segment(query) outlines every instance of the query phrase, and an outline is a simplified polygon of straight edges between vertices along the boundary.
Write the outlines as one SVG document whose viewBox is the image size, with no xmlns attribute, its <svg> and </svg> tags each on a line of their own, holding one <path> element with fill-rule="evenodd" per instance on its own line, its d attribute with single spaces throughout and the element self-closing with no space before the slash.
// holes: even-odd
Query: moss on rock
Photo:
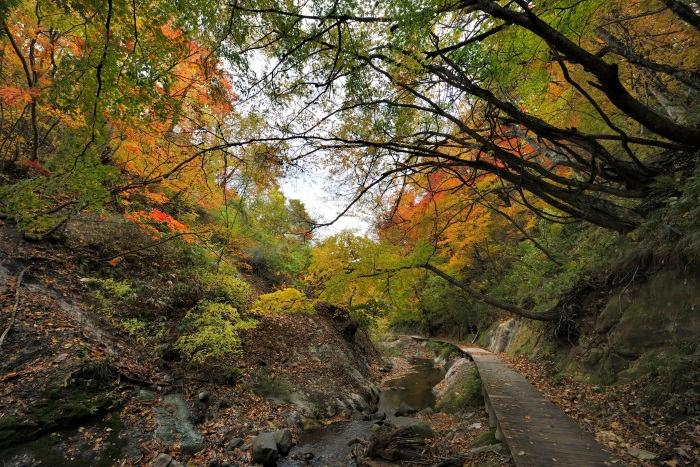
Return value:
<svg viewBox="0 0 700 467">
<path fill-rule="evenodd" d="M 103 367 L 98 365 L 84 367 L 75 372 L 67 385 L 63 386 L 53 386 L 46 389 L 41 399 L 29 408 L 23 416 L 7 415 L 0 418 L 0 449 L 34 439 L 47 432 L 69 428 L 76 424 L 102 413 L 114 405 L 114 400 L 110 391 L 111 387 Z"/>
<path fill-rule="evenodd" d="M 452 367 L 439 387 L 436 397 L 436 409 L 441 412 L 454 413 L 464 410 L 473 409 L 483 406 L 483 401 L 481 381 L 478 372 L 472 363 L 465 359 L 459 359 Z"/>
<path fill-rule="evenodd" d="M 470 448 L 473 448 L 492 445 L 500 443 L 495 436 L 495 430 L 491 430 L 477 435 L 474 439 L 470 444 Z"/>
</svg>

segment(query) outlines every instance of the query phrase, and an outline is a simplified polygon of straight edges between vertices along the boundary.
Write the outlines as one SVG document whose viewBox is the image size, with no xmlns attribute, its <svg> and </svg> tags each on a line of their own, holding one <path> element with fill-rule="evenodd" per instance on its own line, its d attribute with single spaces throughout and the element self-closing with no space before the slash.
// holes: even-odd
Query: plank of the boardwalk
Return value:
<svg viewBox="0 0 700 467">
<path fill-rule="evenodd" d="M 496 355 L 481 348 L 466 346 L 452 341 L 442 340 L 456 346 L 473 360 L 478 370 L 485 392 L 486 398 L 504 441 L 510 451 L 517 466 L 537 467 L 556 466 L 589 467 L 611 465 L 612 458 L 595 441 L 593 436 L 583 430 L 559 408 L 541 395 L 523 376 L 506 366 Z M 419 340 L 426 340 L 418 336 L 414 337 Z"/>
<path fill-rule="evenodd" d="M 521 375 L 507 367 L 496 355 L 482 349 L 463 346 L 459 346 L 462 351 L 469 355 L 476 364 L 490 404 L 505 442 L 512 454 L 516 466 L 598 466 L 611 465 L 612 458 L 596 443 L 592 435 L 584 431 L 560 409 L 546 399 Z"/>
</svg>

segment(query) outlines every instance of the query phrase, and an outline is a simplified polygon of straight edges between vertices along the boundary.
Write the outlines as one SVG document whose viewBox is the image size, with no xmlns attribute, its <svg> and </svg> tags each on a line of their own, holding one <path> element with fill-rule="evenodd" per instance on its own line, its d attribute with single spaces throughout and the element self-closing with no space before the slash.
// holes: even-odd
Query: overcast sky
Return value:
<svg viewBox="0 0 700 467">
<path fill-rule="evenodd" d="M 348 202 L 352 199 L 351 195 L 341 196 L 333 190 L 341 183 L 334 180 L 327 171 L 317 167 L 313 158 L 311 160 L 302 162 L 302 168 L 293 169 L 279 181 L 280 186 L 285 197 L 289 199 L 299 199 L 305 206 L 307 211 L 315 221 L 320 223 L 332 221 L 346 206 Z M 371 235 L 371 220 L 366 214 L 362 214 L 359 209 L 353 208 L 345 215 L 330 226 L 320 227 L 314 232 L 314 238 L 321 239 L 331 236 L 343 230 L 350 230 L 359 235 Z M 252 70 L 259 79 L 271 66 L 271 61 L 258 51 L 251 54 Z M 236 102 L 238 109 L 243 113 L 250 111 L 258 111 L 267 104 L 264 94 L 255 99 L 245 102 Z M 234 80 L 234 90 L 242 93 L 243 89 L 236 89 L 237 84 Z M 276 115 L 276 120 L 283 120 L 282 115 Z M 290 113 L 294 107 L 290 105 L 289 109 Z"/>
<path fill-rule="evenodd" d="M 285 176 L 280 182 L 281 189 L 287 198 L 299 199 L 306 207 L 308 213 L 318 222 L 327 222 L 333 219 L 344 209 L 350 198 L 340 196 L 331 188 L 338 185 L 331 179 L 329 174 L 321 169 L 304 167 L 304 172 L 296 171 Z M 325 227 L 320 227 L 315 233 L 315 238 L 325 238 L 343 230 L 350 230 L 360 235 L 368 235 L 370 228 L 370 220 L 357 209 L 352 210 L 332 225 Z"/>
</svg>

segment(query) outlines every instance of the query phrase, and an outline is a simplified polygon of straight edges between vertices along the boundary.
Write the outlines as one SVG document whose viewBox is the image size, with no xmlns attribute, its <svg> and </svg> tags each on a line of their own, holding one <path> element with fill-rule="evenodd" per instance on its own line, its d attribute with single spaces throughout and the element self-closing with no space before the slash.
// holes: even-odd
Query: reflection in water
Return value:
<svg viewBox="0 0 700 467">
<path fill-rule="evenodd" d="M 379 411 L 391 415 L 403 402 L 418 411 L 429 407 L 433 407 L 435 403 L 435 399 L 432 389 L 444 376 L 443 371 L 435 366 L 431 360 L 421 359 L 413 359 L 411 362 L 416 371 L 395 380 L 389 381 L 380 394 Z"/>
<path fill-rule="evenodd" d="M 315 455 L 310 465 L 318 466 L 343 466 L 350 465 L 348 457 L 352 450 L 352 446 L 348 446 L 348 442 L 359 437 L 367 437 L 371 431 L 371 426 L 376 422 L 351 420 L 334 423 L 321 429 L 308 431 L 302 434 L 298 444 L 286 459 L 282 460 L 280 465 L 287 466 L 309 466 L 306 462 L 290 459 L 296 455 L 311 452 Z M 422 359 L 413 359 L 412 363 L 415 371 L 389 382 L 380 394 L 379 411 L 384 412 L 391 418 L 396 410 L 403 402 L 417 410 L 421 410 L 428 407 L 433 407 L 435 400 L 432 389 L 444 376 L 444 372 L 434 366 L 432 360 Z"/>
</svg>

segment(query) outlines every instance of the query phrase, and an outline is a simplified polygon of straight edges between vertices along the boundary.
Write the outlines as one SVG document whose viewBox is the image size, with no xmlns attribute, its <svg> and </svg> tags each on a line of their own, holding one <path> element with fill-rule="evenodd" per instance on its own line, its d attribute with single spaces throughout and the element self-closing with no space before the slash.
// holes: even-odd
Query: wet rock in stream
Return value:
<svg viewBox="0 0 700 467">
<path fill-rule="evenodd" d="M 265 466 L 275 466 L 280 456 L 284 456 L 288 454 L 293 446 L 292 435 L 290 429 L 282 429 L 274 431 L 262 433 L 254 438 L 252 446 L 252 458 L 253 462 L 261 464 Z"/>
<path fill-rule="evenodd" d="M 401 417 L 414 414 L 417 411 L 412 407 L 410 406 L 405 403 L 401 403 L 401 404 L 395 412 L 394 415 L 397 416 Z M 401 388 L 404 389 L 406 388 Z"/>
<path fill-rule="evenodd" d="M 408 422 L 404 426 L 386 425 L 383 426 L 372 434 L 366 452 L 366 456 L 371 458 L 392 461 L 409 460 L 416 461 L 428 458 L 430 454 L 430 446 L 427 439 L 432 436 L 432 431 L 424 422 L 417 421 L 416 423 L 412 422 Z"/>
<path fill-rule="evenodd" d="M 279 457 L 279 453 L 273 432 L 267 432 L 259 435 L 254 438 L 252 448 L 252 461 L 255 463 L 261 464 L 266 467 L 275 466 Z"/>
</svg>

